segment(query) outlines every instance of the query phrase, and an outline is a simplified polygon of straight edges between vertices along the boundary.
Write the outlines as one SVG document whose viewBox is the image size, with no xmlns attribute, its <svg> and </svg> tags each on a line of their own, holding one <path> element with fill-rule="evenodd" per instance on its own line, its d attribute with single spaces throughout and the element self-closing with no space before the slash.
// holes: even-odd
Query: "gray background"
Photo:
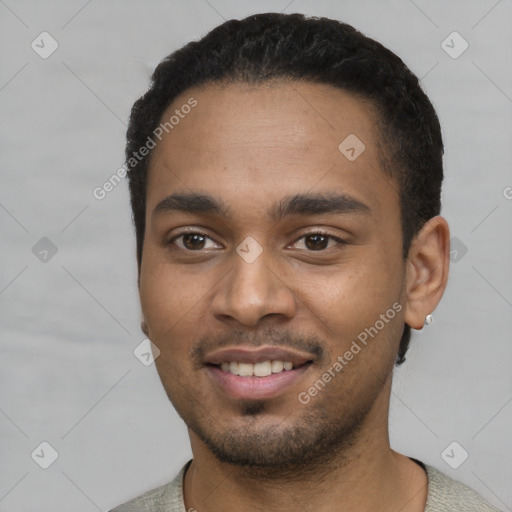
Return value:
<svg viewBox="0 0 512 512">
<path fill-rule="evenodd" d="M 0 72 L 1 152 L 0 224 L 1 228 L 0 308 L 1 324 L 0 393 L 0 512 L 104 511 L 137 494 L 170 480 L 190 455 L 186 429 L 165 397 L 154 366 L 143 366 L 132 352 L 142 339 L 136 281 L 135 248 L 126 183 L 120 184 L 100 202 L 91 194 L 122 165 L 126 124 L 132 102 L 146 89 L 151 68 L 168 53 L 227 19 L 264 11 L 302 12 L 345 20 L 398 53 L 418 76 L 439 112 L 446 144 L 446 175 L 443 212 L 461 249 L 453 259 L 448 289 L 429 328 L 415 335 L 407 362 L 395 372 L 389 431 L 394 449 L 420 459 L 465 482 L 502 510 L 512 510 L 511 420 L 512 416 L 511 340 L 512 314 L 512 210 L 511 139 L 512 82 L 510 21 L 512 12 L 511 0 L 449 1 L 245 1 L 209 0 L 136 2 L 85 0 L 24 1 L 0 0 L 2 63 Z M 41 58 L 30 46 L 43 30 L 49 32 L 60 46 L 48 59 Z M 58 451 L 58 459 L 45 471 L 30 456 L 44 440 Z M 470 454 L 458 469 L 451 469 L 440 454 L 454 440 Z M 456 60 L 443 51 L 441 42 L 456 30 L 470 45 Z M 33 246 L 47 236 L 58 250 L 45 256 L 43 246 Z M 461 448 L 456 447 L 451 460 L 461 457 Z"/>
</svg>

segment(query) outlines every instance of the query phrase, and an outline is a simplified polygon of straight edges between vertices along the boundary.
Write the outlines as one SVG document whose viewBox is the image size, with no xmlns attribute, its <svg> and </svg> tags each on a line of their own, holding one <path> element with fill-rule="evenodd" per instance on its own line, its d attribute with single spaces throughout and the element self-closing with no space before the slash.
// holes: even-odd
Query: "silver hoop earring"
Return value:
<svg viewBox="0 0 512 512">
<path fill-rule="evenodd" d="M 428 314 L 425 318 L 424 326 L 425 325 L 431 325 L 433 321 L 433 318 L 431 314 Z"/>
</svg>

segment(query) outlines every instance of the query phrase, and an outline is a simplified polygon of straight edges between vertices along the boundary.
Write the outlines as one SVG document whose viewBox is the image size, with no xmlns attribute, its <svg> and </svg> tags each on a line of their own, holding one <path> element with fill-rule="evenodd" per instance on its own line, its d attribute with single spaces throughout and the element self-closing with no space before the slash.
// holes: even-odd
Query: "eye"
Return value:
<svg viewBox="0 0 512 512">
<path fill-rule="evenodd" d="M 313 232 L 315 233 L 310 233 L 303 236 L 294 243 L 295 246 L 299 245 L 298 249 L 305 249 L 309 251 L 323 251 L 337 245 L 343 244 L 347 243 L 345 241 L 339 238 L 323 232 Z"/>
<path fill-rule="evenodd" d="M 188 251 L 198 251 L 217 248 L 220 247 L 212 239 L 205 234 L 200 232 L 186 232 L 188 233 L 183 233 L 172 238 L 168 243 L 168 245 L 175 245 L 179 248 Z"/>
</svg>

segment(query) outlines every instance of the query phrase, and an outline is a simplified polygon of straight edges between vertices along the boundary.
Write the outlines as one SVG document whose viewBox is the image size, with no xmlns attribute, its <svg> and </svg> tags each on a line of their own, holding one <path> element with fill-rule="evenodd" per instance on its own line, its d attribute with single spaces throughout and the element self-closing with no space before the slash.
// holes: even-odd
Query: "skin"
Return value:
<svg viewBox="0 0 512 512">
<path fill-rule="evenodd" d="M 449 228 L 444 218 L 437 216 L 426 223 L 413 241 L 407 260 L 403 259 L 397 184 L 381 169 L 376 121 L 370 104 L 332 86 L 302 82 L 255 85 L 208 85 L 188 90 L 172 103 L 162 120 L 194 96 L 199 104 L 154 148 L 148 177 L 145 239 L 139 278 L 140 301 L 149 339 L 162 351 L 155 363 L 166 392 L 188 427 L 194 459 L 184 478 L 185 509 L 196 508 L 199 512 L 247 510 L 340 511 L 367 510 L 417 512 L 425 510 L 427 475 L 417 464 L 390 448 L 387 426 L 393 367 L 404 323 L 418 330 L 441 299 L 447 282 L 449 255 Z M 214 348 L 240 345 L 283 345 L 311 351 L 313 363 L 295 384 L 277 397 L 248 401 L 231 399 L 211 381 L 207 368 L 198 364 L 198 355 Z M 271 207 L 296 194 L 327 194 L 342 193 L 365 204 L 369 210 L 286 215 L 278 220 L 271 218 Z M 397 303 L 403 307 L 307 405 L 298 402 L 298 394 L 309 389 L 360 334 Z M 208 194 L 226 204 L 228 214 L 153 210 L 164 198 L 176 194 Z M 367 148 L 355 161 L 349 161 L 337 147 L 350 134 L 356 134 Z M 235 250 L 248 235 L 255 239 L 263 251 L 253 263 L 247 263 Z M 194 239 L 179 237 L 187 230 L 205 235 Z M 331 238 L 310 238 L 318 231 L 326 232 Z"/>
</svg>

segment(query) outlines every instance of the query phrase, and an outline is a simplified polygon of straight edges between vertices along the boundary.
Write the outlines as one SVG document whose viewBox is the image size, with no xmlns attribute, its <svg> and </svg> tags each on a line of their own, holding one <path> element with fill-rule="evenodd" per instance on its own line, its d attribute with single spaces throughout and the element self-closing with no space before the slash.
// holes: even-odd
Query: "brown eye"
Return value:
<svg viewBox="0 0 512 512">
<path fill-rule="evenodd" d="M 305 244 L 308 249 L 313 250 L 322 250 L 327 248 L 330 237 L 324 235 L 318 234 L 308 235 L 305 238 Z"/>
<path fill-rule="evenodd" d="M 303 250 L 320 252 L 328 250 L 337 246 L 342 246 L 346 244 L 344 240 L 330 234 L 321 232 L 311 232 L 311 233 L 304 235 L 293 244 L 294 248 Z"/>
<path fill-rule="evenodd" d="M 199 250 L 204 248 L 205 242 L 206 237 L 202 235 L 193 233 L 189 234 L 183 235 L 183 243 L 184 247 L 190 250 Z"/>
<path fill-rule="evenodd" d="M 175 236 L 166 244 L 170 246 L 175 246 L 185 251 L 199 251 L 219 248 L 219 245 L 207 235 L 200 232 L 188 232 Z"/>
</svg>

